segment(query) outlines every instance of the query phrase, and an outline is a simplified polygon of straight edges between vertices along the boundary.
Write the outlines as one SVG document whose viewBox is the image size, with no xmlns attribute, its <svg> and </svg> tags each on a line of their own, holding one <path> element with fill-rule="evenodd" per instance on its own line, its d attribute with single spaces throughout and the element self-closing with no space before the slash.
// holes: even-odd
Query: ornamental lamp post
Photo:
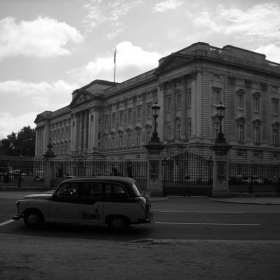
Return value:
<svg viewBox="0 0 280 280">
<path fill-rule="evenodd" d="M 217 143 L 224 143 L 226 142 L 226 138 L 225 140 L 224 135 L 222 129 L 222 120 L 225 116 L 225 110 L 226 108 L 222 103 L 221 101 L 220 104 L 216 106 L 217 111 L 217 115 L 219 119 L 220 123 L 219 131 L 218 136 L 216 140 Z"/>
<path fill-rule="evenodd" d="M 157 119 L 159 115 L 160 106 L 156 102 L 151 106 L 152 112 L 154 119 L 154 130 L 151 138 L 147 145 L 145 145 L 148 153 L 147 156 L 148 166 L 147 187 L 146 191 L 152 196 L 162 196 L 163 192 L 161 183 L 162 181 L 162 159 L 161 152 L 165 147 L 158 136 L 157 127 Z"/>
<path fill-rule="evenodd" d="M 154 125 L 154 131 L 152 136 L 151 141 L 154 142 L 160 141 L 159 136 L 158 138 L 157 125 L 156 121 L 159 115 L 160 106 L 159 106 L 156 101 L 151 107 L 152 111 L 152 114 L 155 120 Z"/>
<path fill-rule="evenodd" d="M 209 148 L 215 152 L 214 161 L 213 163 L 209 158 L 209 168 L 210 168 L 209 172 L 211 175 L 212 171 L 211 170 L 213 165 L 213 183 L 209 181 L 209 195 L 213 197 L 230 197 L 230 191 L 228 185 L 229 161 L 228 151 L 233 147 L 227 143 L 226 139 L 222 130 L 222 121 L 225 116 L 225 111 L 226 107 L 221 103 L 216 106 L 217 112 L 217 117 L 219 118 L 220 124 L 219 132 L 214 145 Z M 212 175 L 209 179 L 212 180 Z M 214 162 L 214 167 L 213 164 Z"/>
</svg>

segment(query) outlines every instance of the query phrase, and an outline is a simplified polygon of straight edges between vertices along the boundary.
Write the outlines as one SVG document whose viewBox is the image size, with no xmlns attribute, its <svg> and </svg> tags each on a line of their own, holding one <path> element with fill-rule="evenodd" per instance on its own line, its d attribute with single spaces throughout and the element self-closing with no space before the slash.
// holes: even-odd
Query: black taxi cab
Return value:
<svg viewBox="0 0 280 280">
<path fill-rule="evenodd" d="M 63 181 L 54 192 L 29 195 L 25 196 L 22 200 L 18 200 L 16 203 L 18 210 L 18 214 L 12 218 L 16 220 L 23 218 L 26 226 L 33 229 L 39 227 L 44 222 L 53 222 L 107 225 L 115 231 L 121 231 L 132 224 L 150 223 L 153 218 L 153 214 L 149 200 L 141 191 L 134 179 L 125 177 L 109 176 L 98 176 L 94 177 L 88 177 L 74 178 Z"/>
</svg>

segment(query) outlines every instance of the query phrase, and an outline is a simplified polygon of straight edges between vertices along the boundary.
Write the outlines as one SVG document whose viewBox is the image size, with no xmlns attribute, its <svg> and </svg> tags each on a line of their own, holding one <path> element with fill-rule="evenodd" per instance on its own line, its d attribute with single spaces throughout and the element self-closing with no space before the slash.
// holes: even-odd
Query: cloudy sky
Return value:
<svg viewBox="0 0 280 280">
<path fill-rule="evenodd" d="M 230 1 L 216 0 L 70 0 L 0 0 L 0 140 L 12 132 L 17 132 L 24 126 L 35 127 L 34 121 L 37 114 L 47 110 L 53 111 L 70 103 L 72 91 L 87 84 L 96 79 L 113 81 L 114 73 L 113 49 L 117 48 L 117 66 L 116 81 L 120 82 L 157 67 L 160 58 L 197 42 L 205 42 L 217 47 L 231 45 L 266 54 L 268 60 L 280 63 L 280 1 L 258 0 L 236 0 Z"/>
</svg>

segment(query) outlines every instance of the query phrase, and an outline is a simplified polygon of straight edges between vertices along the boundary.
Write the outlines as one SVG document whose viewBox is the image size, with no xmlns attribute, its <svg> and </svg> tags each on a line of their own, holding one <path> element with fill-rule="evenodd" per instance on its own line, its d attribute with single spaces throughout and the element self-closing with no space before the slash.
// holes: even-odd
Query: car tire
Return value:
<svg viewBox="0 0 280 280">
<path fill-rule="evenodd" d="M 114 231 L 115 232 L 122 232 L 126 230 L 129 224 L 126 218 L 121 216 L 113 216 L 110 220 L 108 225 L 110 229 Z"/>
<path fill-rule="evenodd" d="M 44 220 L 43 219 L 42 214 L 37 211 L 33 210 L 31 211 L 29 211 L 24 214 L 24 222 L 27 228 L 28 227 L 30 229 L 37 229 L 42 225 Z"/>
</svg>

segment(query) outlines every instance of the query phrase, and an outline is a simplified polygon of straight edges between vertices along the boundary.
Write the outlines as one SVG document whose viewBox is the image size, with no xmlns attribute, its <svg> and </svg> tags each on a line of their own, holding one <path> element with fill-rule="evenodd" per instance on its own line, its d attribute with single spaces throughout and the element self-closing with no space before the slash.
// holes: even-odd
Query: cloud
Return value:
<svg viewBox="0 0 280 280">
<path fill-rule="evenodd" d="M 114 23 L 119 23 L 121 17 L 127 14 L 134 8 L 144 3 L 140 0 L 127 1 L 125 0 L 116 0 L 112 1 L 108 0 L 104 1 L 97 1 L 93 0 L 83 6 L 89 11 L 87 15 L 82 22 L 86 25 L 88 33 L 101 24 L 109 24 L 109 29 L 114 29 Z M 113 36 L 109 34 L 108 37 Z"/>
<path fill-rule="evenodd" d="M 266 59 L 271 61 L 273 62 L 280 63 L 280 47 L 278 47 L 273 44 L 268 44 L 270 45 L 262 46 L 261 46 L 255 50 L 255 52 L 262 53 L 266 55 Z"/>
<path fill-rule="evenodd" d="M 137 46 L 133 46 L 131 42 L 122 42 L 117 45 L 116 68 L 116 81 L 120 82 L 133 77 L 142 73 L 153 69 L 158 66 L 158 61 L 161 57 L 161 55 L 155 52 L 148 52 Z M 70 74 L 74 76 L 79 78 L 83 82 L 89 82 L 96 79 L 102 79 L 112 81 L 114 74 L 114 70 L 113 49 L 111 53 L 100 54 L 95 61 L 91 61 L 86 65 L 79 69 L 75 69 L 68 72 Z"/>
<path fill-rule="evenodd" d="M 70 103 L 72 95 L 71 94 L 74 90 L 80 87 L 78 84 L 68 84 L 64 81 L 60 80 L 53 83 L 42 82 L 40 83 L 34 83 L 24 82 L 20 80 L 10 81 L 0 82 L 0 92 L 1 98 L 0 111 L 3 112 L 7 111 L 12 112 L 18 111 L 23 113 L 26 109 L 24 105 L 28 106 L 28 110 L 35 111 L 55 110 Z"/>
<path fill-rule="evenodd" d="M 71 42 L 77 44 L 83 42 L 84 38 L 75 28 L 70 26 L 63 22 L 58 22 L 57 20 L 48 18 L 42 18 L 40 15 L 35 21 L 22 21 L 16 24 L 15 18 L 9 17 L 0 20 L 0 59 L 5 57 L 24 56 L 49 57 L 63 55 L 70 55 L 73 50 L 66 48 L 67 44 Z"/>
<path fill-rule="evenodd" d="M 153 12 L 166 12 L 170 10 L 174 10 L 182 5 L 183 3 L 182 1 L 174 0 L 166 0 L 168 1 L 161 2 L 156 4 L 153 8 Z"/>
<path fill-rule="evenodd" d="M 82 87 L 77 84 L 69 84 L 61 80 L 51 83 L 44 82 L 38 83 L 30 83 L 18 80 L 1 82 L 0 83 L 0 96 L 1 100 L 0 107 L 0 139 L 7 136 L 9 133 L 18 131 L 23 127 L 29 125 L 34 128 L 34 121 L 37 115 L 38 114 L 44 111 L 53 111 L 70 104 L 72 97 L 72 92 L 76 89 Z"/>
<path fill-rule="evenodd" d="M 7 135 L 11 134 L 13 132 L 17 133 L 21 129 L 25 126 L 29 126 L 33 128 L 35 127 L 34 121 L 36 117 L 39 112 L 28 112 L 28 113 L 17 116 L 14 115 L 10 113 L 0 113 L 0 140 L 7 137 Z"/>
<path fill-rule="evenodd" d="M 263 4 L 258 4 L 247 10 L 243 10 L 239 8 L 234 8 L 226 9 L 220 4 L 215 14 L 205 10 L 197 14 L 192 14 L 188 11 L 188 15 L 194 25 L 199 26 L 206 27 L 209 32 L 222 33 L 226 35 L 233 35 L 237 38 L 247 41 L 252 41 L 260 43 L 280 41 L 280 6 L 276 3 L 267 3 Z"/>
</svg>

